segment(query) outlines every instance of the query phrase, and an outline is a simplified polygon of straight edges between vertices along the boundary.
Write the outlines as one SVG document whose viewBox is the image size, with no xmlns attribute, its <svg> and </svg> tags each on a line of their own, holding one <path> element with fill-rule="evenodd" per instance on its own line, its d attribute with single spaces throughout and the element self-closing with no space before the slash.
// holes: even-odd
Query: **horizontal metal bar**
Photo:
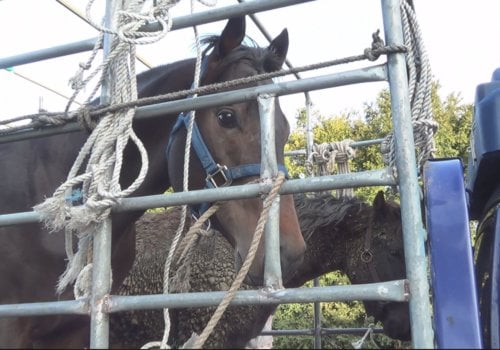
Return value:
<svg viewBox="0 0 500 350">
<path fill-rule="evenodd" d="M 11 67 L 35 62 L 47 59 L 69 55 L 88 51 L 93 49 L 97 38 L 90 38 L 85 40 L 84 40 L 42 49 L 0 59 L 0 69 L 10 68 Z"/>
<path fill-rule="evenodd" d="M 265 1 L 254 1 L 247 3 L 232 5 L 227 6 L 200 12 L 194 14 L 176 17 L 172 21 L 172 26 L 170 30 L 175 30 L 222 20 L 232 17 L 270 10 L 302 3 L 314 1 L 315 0 L 269 0 Z M 25 53 L 0 59 L 0 69 L 2 69 L 43 60 L 82 52 L 92 50 L 96 42 L 97 38 L 92 38 L 85 40 L 66 44 Z M 140 30 L 159 30 L 158 23 L 151 23 Z"/>
<path fill-rule="evenodd" d="M 137 108 L 135 119 L 158 117 L 176 113 L 227 104 L 238 103 L 247 100 L 255 99 L 262 94 L 267 94 L 279 96 L 293 94 L 307 91 L 316 90 L 366 82 L 378 82 L 387 80 L 387 73 L 385 64 L 369 67 L 302 79 L 296 81 L 280 82 L 264 85 L 201 96 L 194 98 L 171 101 Z M 48 127 L 38 130 L 31 130 L 0 136 L 0 143 L 16 141 L 24 139 L 41 137 L 70 132 L 80 131 L 82 127 L 76 122 L 71 122 L 61 127 L 59 126 Z"/>
<path fill-rule="evenodd" d="M 134 210 L 143 210 L 151 208 L 208 202 L 213 202 L 221 200 L 254 198 L 271 190 L 271 184 L 247 184 L 242 185 L 209 189 L 195 190 L 187 192 L 178 192 L 165 195 L 163 194 L 158 195 L 124 198 L 113 208 L 113 212 L 120 212 Z M 294 179 L 286 181 L 282 186 L 279 193 L 282 194 L 288 194 L 300 192 L 311 192 L 345 188 L 351 188 L 365 186 L 393 186 L 397 184 L 396 180 L 391 169 L 389 167 L 378 170 L 372 170 L 345 174 L 311 177 L 304 179 Z M 0 215 L 0 226 L 7 226 L 25 223 L 39 222 L 39 217 L 38 213 L 32 211 Z"/>
<path fill-rule="evenodd" d="M 262 290 L 250 290 L 238 291 L 230 305 L 244 305 L 251 304 L 260 305 L 309 302 L 343 301 L 366 300 L 395 301 L 407 301 L 406 280 L 396 280 L 392 281 L 366 284 L 343 285 L 302 288 L 294 288 L 270 291 Z M 109 312 L 116 312 L 130 310 L 165 308 L 201 307 L 218 305 L 227 292 L 193 292 L 195 293 L 159 294 L 144 296 L 109 296 Z"/>
<path fill-rule="evenodd" d="M 385 140 L 382 138 L 378 139 L 376 139 L 360 141 L 356 141 L 351 143 L 350 146 L 355 148 L 360 147 L 364 147 L 379 144 L 383 142 Z M 293 156 L 306 155 L 306 151 L 305 149 L 302 149 L 298 150 L 294 150 L 285 152 L 285 156 Z"/>
<path fill-rule="evenodd" d="M 328 286 L 304 288 L 295 288 L 276 290 L 267 290 L 263 289 L 238 291 L 232 301 L 230 305 L 245 305 L 249 304 L 262 305 L 290 303 L 367 300 L 394 301 L 404 302 L 408 301 L 407 280 L 394 280 L 384 282 L 364 284 Z M 112 295 L 106 296 L 106 311 L 110 313 L 131 310 L 158 309 L 163 308 L 179 308 L 213 306 L 219 304 L 226 294 L 223 290 L 214 292 L 202 292 L 130 296 Z M 10 304 L 0 305 L 0 317 L 64 314 L 88 314 L 87 298 L 76 300 L 49 302 Z"/>
<path fill-rule="evenodd" d="M 59 314 L 82 314 L 89 315 L 89 302 L 88 297 L 76 300 L 71 300 L 46 302 L 11 304 L 0 305 L 0 317 L 23 316 L 37 316 Z"/>
<path fill-rule="evenodd" d="M 211 9 L 189 15 L 181 16 L 173 19 L 172 24 L 172 29 L 174 30 L 191 27 L 195 25 L 199 25 L 224 20 L 235 17 L 260 12 L 286 7 L 308 2 L 314 1 L 316 0 L 252 0 L 254 1 Z M 151 26 L 155 26 L 155 24 L 151 24 Z"/>
<path fill-rule="evenodd" d="M 314 329 L 298 329 L 294 330 L 284 329 L 279 330 L 262 331 L 259 335 L 262 336 L 269 336 L 267 335 L 276 336 L 314 336 Z M 320 328 L 321 335 L 340 334 L 365 334 L 368 330 L 368 328 Z M 372 328 L 372 332 L 379 334 L 383 333 L 383 328 Z"/>
</svg>

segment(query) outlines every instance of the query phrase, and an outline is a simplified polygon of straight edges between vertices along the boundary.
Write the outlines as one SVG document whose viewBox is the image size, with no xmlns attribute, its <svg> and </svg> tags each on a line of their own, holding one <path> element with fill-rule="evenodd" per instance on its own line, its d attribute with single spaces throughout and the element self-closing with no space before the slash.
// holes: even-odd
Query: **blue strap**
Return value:
<svg viewBox="0 0 500 350">
<path fill-rule="evenodd" d="M 256 176 L 260 175 L 261 168 L 261 164 L 255 163 L 257 164 L 249 164 L 241 165 L 229 168 L 228 167 L 229 177 L 233 180 L 250 176 Z M 286 178 L 288 179 L 288 174 L 287 170 L 285 166 L 281 164 L 278 165 L 278 170 L 284 173 Z"/>
<path fill-rule="evenodd" d="M 260 176 L 261 164 L 246 164 L 228 168 L 215 162 L 208 149 L 197 126 L 196 122 L 194 122 L 192 132 L 192 140 L 191 144 L 207 175 L 205 188 L 211 188 L 228 185 L 234 180 L 251 176 Z M 184 125 L 188 129 L 189 125 L 189 121 L 192 112 L 187 113 L 180 113 L 171 131 L 166 151 L 167 158 L 170 151 L 175 133 Z M 208 209 L 210 203 L 203 203 L 191 206 L 193 214 L 199 216 Z M 283 172 L 288 180 L 288 173 L 285 165 L 279 164 L 277 169 Z M 201 76 L 205 73 L 208 59 L 202 59 Z M 223 184 L 217 183 L 216 177 L 222 177 Z"/>
<path fill-rule="evenodd" d="M 191 142 L 194 149 L 201 163 L 207 174 L 212 174 L 219 170 L 218 166 L 211 155 L 204 141 L 198 128 L 196 123 L 193 123 L 192 134 L 192 138 Z M 188 129 L 190 113 L 182 116 L 186 129 Z M 178 117 L 181 118 L 181 116 Z"/>
</svg>

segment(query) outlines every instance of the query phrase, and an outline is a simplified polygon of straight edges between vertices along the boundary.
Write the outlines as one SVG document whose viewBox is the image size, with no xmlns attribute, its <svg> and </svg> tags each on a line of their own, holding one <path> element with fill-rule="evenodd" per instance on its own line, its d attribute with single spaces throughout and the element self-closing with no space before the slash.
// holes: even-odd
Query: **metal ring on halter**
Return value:
<svg viewBox="0 0 500 350">
<path fill-rule="evenodd" d="M 211 220 L 209 219 L 207 220 L 206 220 L 204 224 L 205 228 L 202 230 L 209 231 L 211 228 Z M 196 215 L 192 213 L 191 215 L 192 219 L 194 219 L 196 221 L 200 220 L 198 219 L 200 218 L 196 216 Z"/>
<path fill-rule="evenodd" d="M 360 255 L 361 261 L 365 262 L 363 263 L 368 263 L 372 261 L 373 257 L 373 255 L 371 251 L 366 249 L 362 251 Z"/>
</svg>

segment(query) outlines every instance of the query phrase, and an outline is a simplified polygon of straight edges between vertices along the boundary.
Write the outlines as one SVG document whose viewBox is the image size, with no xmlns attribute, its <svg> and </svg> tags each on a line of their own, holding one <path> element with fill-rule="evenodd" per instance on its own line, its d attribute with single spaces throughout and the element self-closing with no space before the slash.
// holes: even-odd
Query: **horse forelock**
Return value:
<svg viewBox="0 0 500 350">
<path fill-rule="evenodd" d="M 216 80 L 221 79 L 223 73 L 228 71 L 229 67 L 237 63 L 244 63 L 251 67 L 254 72 L 252 74 L 260 74 L 268 71 L 266 68 L 270 66 L 276 66 L 282 61 L 275 52 L 266 48 L 259 47 L 254 40 L 247 36 L 244 43 L 234 49 L 219 61 L 218 64 L 213 73 Z M 202 38 L 201 43 L 205 46 L 204 51 L 205 55 L 210 49 L 217 49 L 217 44 L 220 37 L 215 35 Z"/>
<path fill-rule="evenodd" d="M 335 197 L 330 194 L 319 194 L 311 196 L 304 194 L 295 194 L 294 199 L 296 204 L 297 212 L 301 225 L 301 229 L 305 240 L 308 241 L 313 233 L 321 232 L 318 227 L 327 227 L 337 226 L 354 215 L 352 222 L 357 225 L 360 224 L 367 224 L 366 220 L 368 215 L 361 212 L 368 210 L 368 205 L 360 199 L 356 198 L 346 198 L 340 199 Z"/>
<path fill-rule="evenodd" d="M 221 59 L 217 60 L 217 64 L 211 67 L 207 80 L 202 84 L 208 84 L 232 80 L 251 76 L 268 72 L 265 67 L 281 65 L 281 59 L 274 50 L 258 46 L 254 40 L 247 36 L 242 44 L 235 48 Z M 288 139 L 290 132 L 290 125 L 288 120 L 280 108 L 276 108 L 276 125 L 275 129 L 278 133 L 277 140 L 279 147 L 283 147 Z M 216 50 L 220 37 L 216 35 L 202 37 L 201 42 L 204 47 L 204 55 L 211 55 L 206 53 L 211 49 Z M 256 83 L 243 84 L 235 88 L 238 88 L 266 83 L 271 83 L 272 79 L 260 81 Z M 278 153 L 279 161 L 283 162 L 283 156 L 281 150 Z M 219 91 L 224 91 L 230 88 L 223 88 Z M 276 105 L 279 106 L 279 101 Z"/>
</svg>

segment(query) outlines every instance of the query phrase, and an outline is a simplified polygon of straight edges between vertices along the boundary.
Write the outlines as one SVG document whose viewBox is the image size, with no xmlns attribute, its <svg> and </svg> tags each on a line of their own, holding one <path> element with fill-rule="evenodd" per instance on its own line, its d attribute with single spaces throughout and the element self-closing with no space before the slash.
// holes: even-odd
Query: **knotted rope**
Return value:
<svg viewBox="0 0 500 350">
<path fill-rule="evenodd" d="M 170 270 L 174 254 L 181 237 L 184 230 L 188 207 L 186 204 L 181 207 L 181 219 L 165 262 L 163 285 L 163 294 L 169 294 Z M 196 111 L 192 110 L 190 116 L 187 131 L 184 157 L 183 180 L 183 192 L 189 191 L 188 185 L 189 183 L 189 165 L 193 125 Z M 198 89 L 200 84 L 202 53 L 197 27 L 193 26 L 195 38 L 197 54 L 192 89 Z M 167 344 L 170 330 L 170 319 L 168 309 L 164 307 L 163 311 L 165 327 L 163 337 L 159 345 L 161 349 L 169 348 Z M 198 0 L 201 4 L 208 6 L 216 6 L 216 0 L 211 1 L 203 0 Z M 206 217 L 207 219 L 217 210 L 218 206 L 210 208 Z M 142 347 L 158 346 L 158 342 L 151 342 Z M 195 0 L 191 0 L 191 14 L 194 10 Z M 195 93 L 191 96 L 195 97 L 197 94 Z M 198 227 L 195 231 L 199 231 Z"/>
<path fill-rule="evenodd" d="M 253 261 L 268 218 L 271 207 L 274 200 L 278 194 L 281 187 L 285 179 L 285 175 L 283 172 L 279 172 L 274 182 L 273 187 L 264 200 L 263 205 L 263 209 L 257 223 L 256 229 L 247 255 L 235 279 L 226 294 L 202 332 L 199 336 L 193 339 L 192 348 L 201 348 L 219 321 L 221 317 L 243 282 Z"/>
<path fill-rule="evenodd" d="M 94 234 L 99 226 L 109 215 L 112 207 L 118 200 L 131 194 L 142 184 L 148 170 L 148 159 L 146 150 L 132 128 L 132 121 L 136 109 L 132 107 L 115 112 L 106 114 L 95 127 L 80 151 L 67 177 L 67 181 L 57 188 L 52 197 L 34 207 L 50 231 L 66 230 L 66 250 L 68 254 L 68 263 L 65 271 L 58 281 L 57 292 L 62 293 L 67 285 L 75 281 L 86 262 L 86 256 Z M 85 104 L 88 105 L 107 76 L 114 76 L 109 85 L 110 104 L 129 102 L 137 99 L 137 90 L 135 64 L 135 45 L 156 42 L 164 36 L 171 26 L 168 10 L 179 1 L 159 1 L 155 7 L 146 11 L 142 10 L 143 0 L 131 0 L 120 10 L 113 14 L 116 30 L 99 26 L 91 19 L 90 12 L 94 0 L 90 0 L 86 10 L 87 18 L 100 32 L 99 39 L 87 62 L 81 64 L 76 76 L 71 79 L 71 86 L 75 91 L 67 106 L 66 112 L 76 97 L 89 83 L 95 77 L 99 78 Z M 141 159 L 141 166 L 138 176 L 129 187 L 122 189 L 120 183 L 120 174 L 124 148 L 131 141 L 138 149 Z M 90 69 L 106 32 L 112 34 L 109 54 L 100 65 L 84 78 L 85 71 Z M 160 22 L 160 30 L 156 32 L 141 32 L 140 28 L 150 20 Z M 81 190 L 80 200 L 84 203 L 79 206 L 74 206 L 71 197 L 75 188 Z M 72 235 L 79 237 L 78 251 L 73 255 L 71 243 Z M 83 109 L 82 120 L 89 119 L 87 114 Z"/>
<path fill-rule="evenodd" d="M 403 24 L 404 43 L 408 50 L 406 57 L 406 61 L 409 74 L 409 97 L 411 105 L 411 116 L 413 128 L 415 147 L 417 151 L 417 161 L 420 166 L 428 159 L 432 157 L 433 152 L 435 151 L 434 136 L 437 130 L 438 126 L 437 122 L 433 118 L 431 102 L 431 87 L 432 79 L 430 66 L 415 13 L 406 0 L 402 0 L 400 4 Z M 393 168 L 395 167 L 395 148 L 393 132 L 386 137 L 381 146 L 384 162 Z"/>
<path fill-rule="evenodd" d="M 142 98 L 134 101 L 119 103 L 108 106 L 102 106 L 94 108 L 86 107 L 86 117 L 95 119 L 107 113 L 114 113 L 120 110 L 135 107 L 170 101 L 198 94 L 205 94 L 239 86 L 246 84 L 311 70 L 319 69 L 331 66 L 345 64 L 367 59 L 373 61 L 382 55 L 407 51 L 405 46 L 391 45 L 380 46 L 383 44 L 376 31 L 372 36 L 374 40 L 371 47 L 364 50 L 363 54 L 336 59 L 273 72 L 260 74 L 253 76 L 203 86 L 156 96 Z M 9 134 L 30 129 L 53 125 L 62 125 L 82 117 L 80 112 L 67 112 L 48 112 L 31 114 L 0 121 L 0 126 L 4 125 L 8 127 L 4 129 L 0 129 L 0 135 Z M 18 126 L 14 126 L 8 125 L 24 120 L 31 120 L 31 122 Z M 99 43 L 96 43 L 96 47 L 99 47 Z"/>
<path fill-rule="evenodd" d="M 355 157 L 355 149 L 351 147 L 353 140 L 348 139 L 343 141 L 318 144 L 312 144 L 312 150 L 306 162 L 306 170 L 309 176 L 317 175 L 322 176 L 335 173 L 335 163 L 337 166 L 337 174 L 345 174 L 350 173 L 349 161 Z M 352 188 L 336 189 L 338 198 L 342 198 L 346 197 L 351 198 L 355 195 Z"/>
<path fill-rule="evenodd" d="M 183 348 L 201 348 L 212 332 L 243 282 L 253 261 L 268 218 L 272 203 L 278 194 L 281 187 L 285 179 L 285 174 L 279 171 L 272 189 L 264 200 L 263 209 L 258 220 L 255 231 L 247 256 L 230 288 L 200 335 L 194 333 L 183 346 Z M 184 290 L 189 276 L 189 265 L 190 261 L 189 256 L 192 252 L 193 242 L 198 238 L 203 225 L 220 207 L 220 203 L 215 203 L 199 218 L 186 234 L 182 244 L 177 248 L 178 242 L 175 242 L 176 248 L 171 248 L 175 245 L 173 240 L 165 267 L 164 282 L 164 288 L 170 288 L 169 284 L 165 282 L 170 280 L 167 273 L 173 259 L 176 249 L 181 252 L 178 260 L 183 264 L 178 268 L 177 275 L 172 278 L 173 285 L 180 290 Z M 168 323 L 168 328 L 166 324 L 163 338 L 161 342 L 153 341 L 142 346 L 141 349 L 148 349 L 154 347 L 168 348 L 167 344 L 170 327 L 170 323 Z M 186 217 L 181 210 L 181 221 L 180 228 Z M 164 315 L 165 321 L 169 322 L 169 317 Z M 175 240 L 179 235 L 179 228 L 174 239 Z M 181 277 L 185 281 L 178 281 Z M 179 268 L 184 270 L 179 272 Z M 164 313 L 169 311 L 164 309 Z"/>
</svg>

